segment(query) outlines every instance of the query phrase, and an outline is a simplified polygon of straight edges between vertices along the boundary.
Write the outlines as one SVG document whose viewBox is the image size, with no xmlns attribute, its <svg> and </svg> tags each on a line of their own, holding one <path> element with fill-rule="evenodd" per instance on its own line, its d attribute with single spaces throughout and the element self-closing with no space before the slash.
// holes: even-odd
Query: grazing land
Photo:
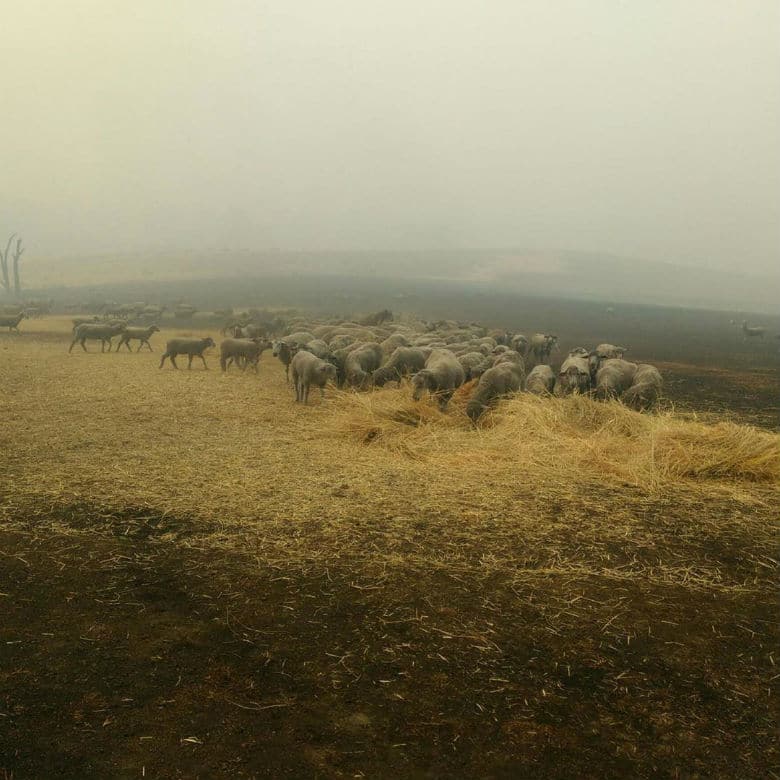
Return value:
<svg viewBox="0 0 780 780">
<path fill-rule="evenodd" d="M 23 322 L 21 336 L 0 334 L 0 610 L 0 777 L 94 777 L 773 777 L 780 773 L 777 739 L 778 615 L 776 602 L 780 492 L 780 378 L 776 340 L 749 345 L 712 313 L 697 313 L 702 329 L 684 328 L 680 312 L 656 319 L 618 311 L 587 327 L 562 303 L 538 311 L 559 324 L 562 349 L 606 335 L 630 345 L 632 358 L 654 361 L 665 375 L 666 397 L 659 413 L 644 415 L 586 398 L 540 399 L 523 396 L 505 402 L 475 430 L 464 413 L 468 389 L 459 390 L 445 415 L 428 402 L 411 402 L 409 387 L 358 394 L 327 391 L 325 401 L 295 406 L 280 363 L 265 352 L 258 373 L 220 372 L 215 349 L 190 371 L 156 368 L 166 339 L 184 334 L 220 336 L 214 323 L 168 324 L 151 339 L 156 353 L 68 353 L 69 318 L 49 317 Z"/>
</svg>

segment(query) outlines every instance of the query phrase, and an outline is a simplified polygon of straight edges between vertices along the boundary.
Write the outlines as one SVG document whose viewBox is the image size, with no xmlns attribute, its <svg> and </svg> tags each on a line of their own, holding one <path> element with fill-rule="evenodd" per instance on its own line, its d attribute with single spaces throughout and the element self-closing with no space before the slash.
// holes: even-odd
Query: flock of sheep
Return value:
<svg viewBox="0 0 780 780">
<path fill-rule="evenodd" d="M 294 320 L 282 325 L 283 335 L 271 332 L 268 323 L 230 324 L 223 329 L 224 338 L 219 345 L 221 370 L 226 371 L 234 364 L 242 370 L 252 368 L 257 371 L 261 355 L 269 348 L 285 367 L 287 382 L 293 381 L 296 401 L 306 404 L 312 387 L 319 389 L 322 396 L 327 382 L 361 391 L 409 378 L 415 401 L 429 394 L 444 410 L 455 391 L 466 382 L 477 381 L 467 404 L 467 413 L 474 422 L 500 398 L 522 391 L 542 395 L 592 394 L 598 398 L 618 398 L 635 409 L 648 409 L 659 399 L 663 381 L 656 367 L 624 360 L 625 348 L 603 343 L 593 349 L 577 348 L 565 355 L 557 372 L 551 366 L 551 356 L 557 348 L 557 336 L 543 333 L 526 336 L 453 321 L 425 322 L 394 322 L 390 311 L 383 311 L 359 323 L 347 321 L 318 321 Z M 160 329 L 155 325 L 133 328 L 121 320 L 107 321 L 75 320 L 70 352 L 77 343 L 86 351 L 87 340 L 101 341 L 101 351 L 111 351 L 113 338 L 118 337 L 117 351 L 135 341 L 139 352 L 144 345 L 151 351 L 150 337 Z M 176 368 L 179 356 L 187 356 L 189 369 L 196 358 L 206 367 L 205 350 L 217 345 L 211 337 L 170 339 L 159 363 L 161 369 L 167 360 Z"/>
</svg>

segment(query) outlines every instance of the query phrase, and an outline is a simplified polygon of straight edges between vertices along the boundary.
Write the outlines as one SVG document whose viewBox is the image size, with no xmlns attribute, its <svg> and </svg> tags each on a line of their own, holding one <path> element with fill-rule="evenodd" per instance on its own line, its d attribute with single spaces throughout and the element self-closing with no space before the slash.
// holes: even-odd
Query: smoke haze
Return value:
<svg viewBox="0 0 780 780">
<path fill-rule="evenodd" d="M 2 93 L 0 231 L 22 231 L 32 256 L 169 250 L 356 249 L 398 250 L 496 247 L 600 253 L 749 274 L 775 273 L 780 250 L 780 4 L 771 0 L 631 3 L 605 0 L 547 2 L 424 0 L 303 2 L 136 2 L 132 4 L 78 0 L 68 3 L 16 1 L 5 5 Z"/>
</svg>

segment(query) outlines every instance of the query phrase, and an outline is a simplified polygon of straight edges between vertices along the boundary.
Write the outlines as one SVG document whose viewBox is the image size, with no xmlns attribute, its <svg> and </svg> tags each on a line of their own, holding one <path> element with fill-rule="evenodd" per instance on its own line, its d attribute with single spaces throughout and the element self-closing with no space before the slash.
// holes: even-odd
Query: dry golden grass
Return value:
<svg viewBox="0 0 780 780">
<path fill-rule="evenodd" d="M 586 397 L 549 398 L 521 395 L 501 403 L 497 410 L 485 416 L 476 432 L 463 411 L 466 394 L 457 395 L 446 415 L 427 402 L 413 402 L 404 390 L 361 395 L 343 394 L 332 424 L 334 429 L 349 432 L 358 442 L 372 443 L 414 458 L 441 462 L 447 465 L 486 463 L 495 470 L 515 470 L 550 483 L 553 477 L 564 491 L 592 478 L 607 483 L 631 484 L 648 492 L 670 484 L 705 479 L 722 487 L 748 481 L 780 485 L 780 436 L 748 426 L 725 422 L 709 425 L 675 417 L 674 413 L 652 415 L 635 412 L 617 402 L 601 403 Z M 707 489 L 698 482 L 698 489 Z"/>
<path fill-rule="evenodd" d="M 137 354 L 67 353 L 69 318 L 51 318 L 27 323 L 24 335 L 0 340 L 4 412 L 0 482 L 3 515 L 45 513 L 48 507 L 86 505 L 117 513 L 133 506 L 187 520 L 199 544 L 243 550 L 264 559 L 323 566 L 356 559 L 367 573 L 391 566 L 473 567 L 477 549 L 484 570 L 512 572 L 512 576 L 539 576 L 539 572 L 583 573 L 724 585 L 729 576 L 705 564 L 695 576 L 688 564 L 640 560 L 618 570 L 603 556 L 603 547 L 618 540 L 631 551 L 646 550 L 659 542 L 653 519 L 660 515 L 678 540 L 749 538 L 757 551 L 773 545 L 772 506 L 780 496 L 780 436 L 729 422 L 710 425 L 669 414 L 647 415 L 584 398 L 542 399 L 523 395 L 504 402 L 475 429 L 463 412 L 469 388 L 457 393 L 446 414 L 427 401 L 414 403 L 407 387 L 362 394 L 329 392 L 306 408 L 294 404 L 280 364 L 266 352 L 258 374 L 219 373 L 216 353 L 207 357 L 212 371 L 157 369 L 164 340 L 187 330 L 165 331 L 152 339 L 156 352 Z"/>
</svg>

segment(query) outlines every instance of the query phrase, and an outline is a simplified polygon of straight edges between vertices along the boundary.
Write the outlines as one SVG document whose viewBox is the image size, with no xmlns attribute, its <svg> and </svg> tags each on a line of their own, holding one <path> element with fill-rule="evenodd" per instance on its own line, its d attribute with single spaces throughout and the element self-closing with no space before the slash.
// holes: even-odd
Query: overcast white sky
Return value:
<svg viewBox="0 0 780 780">
<path fill-rule="evenodd" d="M 22 230 L 32 254 L 199 248 L 428 248 L 507 247 L 585 250 L 755 272 L 776 271 L 780 259 L 780 5 L 776 0 L 473 0 L 243 0 L 82 0 L 58 1 L 8 0 L 3 7 L 3 41 L 0 65 L 0 233 Z"/>
</svg>

